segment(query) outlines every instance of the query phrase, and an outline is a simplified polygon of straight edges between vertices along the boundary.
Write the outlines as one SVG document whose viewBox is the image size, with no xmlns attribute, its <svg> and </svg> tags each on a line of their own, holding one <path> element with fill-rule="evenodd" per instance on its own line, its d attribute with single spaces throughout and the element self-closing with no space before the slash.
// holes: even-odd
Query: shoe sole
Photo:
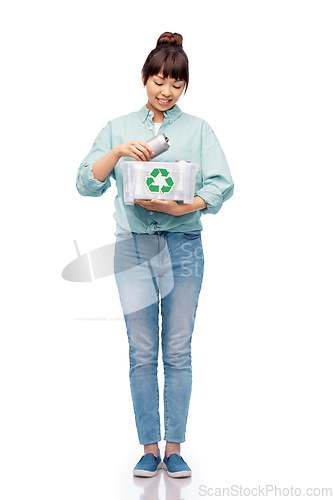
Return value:
<svg viewBox="0 0 333 500">
<path fill-rule="evenodd" d="M 157 467 L 157 470 L 155 471 L 151 471 L 136 469 L 133 470 L 133 475 L 137 477 L 153 477 L 158 474 L 158 470 L 162 468 L 162 462 L 160 462 Z"/>
<path fill-rule="evenodd" d="M 189 477 L 192 475 L 192 471 L 184 471 L 172 472 L 168 471 L 167 466 L 163 461 L 163 467 L 166 471 L 169 477 L 180 478 Z"/>
</svg>

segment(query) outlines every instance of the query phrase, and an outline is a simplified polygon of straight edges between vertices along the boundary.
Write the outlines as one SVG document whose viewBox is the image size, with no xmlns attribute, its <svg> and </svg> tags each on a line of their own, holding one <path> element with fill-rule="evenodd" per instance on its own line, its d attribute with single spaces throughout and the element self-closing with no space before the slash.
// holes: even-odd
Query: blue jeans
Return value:
<svg viewBox="0 0 333 500">
<path fill-rule="evenodd" d="M 139 441 L 143 445 L 157 442 L 161 440 L 159 405 L 159 391 L 157 375 L 159 346 L 159 308 L 162 321 L 161 337 L 164 372 L 164 409 L 165 441 L 181 443 L 185 441 L 185 433 L 192 386 L 191 343 L 199 295 L 203 276 L 204 260 L 200 231 L 185 233 L 164 231 L 152 234 L 121 233 L 117 238 L 115 249 L 115 275 L 127 329 L 130 366 L 129 374 L 131 392 Z"/>
</svg>

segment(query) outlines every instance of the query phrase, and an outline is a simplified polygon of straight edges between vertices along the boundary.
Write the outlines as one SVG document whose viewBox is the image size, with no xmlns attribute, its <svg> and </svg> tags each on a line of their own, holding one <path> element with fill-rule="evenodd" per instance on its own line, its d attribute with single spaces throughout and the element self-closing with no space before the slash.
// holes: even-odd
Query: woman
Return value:
<svg viewBox="0 0 333 500">
<path fill-rule="evenodd" d="M 115 274 L 127 329 L 130 363 L 130 384 L 139 442 L 144 446 L 144 453 L 133 471 L 134 476 L 153 477 L 162 466 L 171 477 L 185 477 L 191 475 L 191 470 L 180 454 L 180 443 L 185 442 L 185 432 L 191 392 L 192 377 L 191 360 L 191 341 L 203 273 L 204 262 L 201 239 L 201 214 L 216 214 L 233 193 L 233 183 L 225 156 L 211 127 L 202 119 L 183 113 L 177 105 L 179 97 L 187 91 L 189 79 L 188 59 L 182 47 L 182 35 L 167 32 L 160 35 L 155 49 L 150 52 L 142 70 L 142 80 L 147 90 L 148 102 L 139 111 L 111 120 L 99 133 L 90 152 L 80 165 L 77 177 L 77 189 L 81 195 L 100 196 L 108 189 L 112 177 L 116 182 L 118 194 L 115 200 L 115 215 L 116 225 Z M 186 160 L 201 165 L 196 178 L 194 202 L 185 205 L 172 200 L 135 200 L 134 206 L 125 205 L 123 199 L 123 179 L 119 160 L 150 161 L 153 151 L 146 141 L 158 133 L 165 133 L 170 140 L 171 147 L 154 161 L 167 161 Z M 164 373 L 164 397 L 165 455 L 162 463 L 158 444 L 161 439 L 157 372 L 159 341 L 159 311 L 162 319 L 161 335 Z"/>
</svg>

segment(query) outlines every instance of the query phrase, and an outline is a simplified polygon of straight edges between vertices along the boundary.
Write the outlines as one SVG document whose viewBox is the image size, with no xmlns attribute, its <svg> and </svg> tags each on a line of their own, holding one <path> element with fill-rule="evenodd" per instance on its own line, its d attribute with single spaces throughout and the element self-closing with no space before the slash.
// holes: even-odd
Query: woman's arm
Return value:
<svg viewBox="0 0 333 500">
<path fill-rule="evenodd" d="M 186 214 L 194 211 L 203 209 L 207 207 L 207 204 L 200 196 L 195 196 L 193 204 L 179 204 L 172 200 L 134 200 L 135 203 L 149 210 L 166 213 L 170 215 L 178 216 Z"/>
<path fill-rule="evenodd" d="M 136 140 L 130 142 L 124 143 L 117 146 L 111 150 L 103 157 L 94 163 L 92 167 L 92 171 L 94 178 L 102 182 L 106 179 L 122 156 L 131 157 L 138 161 L 151 161 L 151 156 L 154 152 L 152 148 L 146 143 L 140 140 Z"/>
<path fill-rule="evenodd" d="M 203 122 L 202 133 L 201 159 L 202 175 L 202 187 L 195 193 L 207 202 L 207 207 L 201 212 L 204 214 L 210 213 L 215 215 L 221 208 L 223 203 L 229 199 L 233 195 L 234 185 L 230 172 L 227 160 L 218 140 L 213 130 L 207 122 Z"/>
<path fill-rule="evenodd" d="M 115 178 L 114 167 L 122 156 L 127 156 L 132 157 L 138 161 L 149 161 L 153 152 L 152 148 L 146 143 L 140 140 L 136 140 L 126 143 L 121 144 L 112 148 L 111 133 L 111 122 L 109 122 L 98 134 L 89 153 L 82 162 L 78 170 L 76 182 L 76 186 L 79 193 L 84 196 L 100 196 L 111 186 L 110 177 Z"/>
<path fill-rule="evenodd" d="M 104 182 L 113 169 L 120 158 L 119 153 L 116 147 L 108 152 L 106 155 L 94 163 L 92 167 L 92 173 L 95 179 L 99 180 L 100 182 Z"/>
</svg>

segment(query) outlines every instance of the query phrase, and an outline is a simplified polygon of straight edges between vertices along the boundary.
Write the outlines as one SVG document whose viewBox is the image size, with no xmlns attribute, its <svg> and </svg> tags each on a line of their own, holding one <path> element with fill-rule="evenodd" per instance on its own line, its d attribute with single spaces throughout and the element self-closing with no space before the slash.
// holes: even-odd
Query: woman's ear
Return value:
<svg viewBox="0 0 333 500">
<path fill-rule="evenodd" d="M 143 74 L 143 70 L 141 70 L 141 77 L 143 85 L 145 86 L 144 81 Z"/>
</svg>

